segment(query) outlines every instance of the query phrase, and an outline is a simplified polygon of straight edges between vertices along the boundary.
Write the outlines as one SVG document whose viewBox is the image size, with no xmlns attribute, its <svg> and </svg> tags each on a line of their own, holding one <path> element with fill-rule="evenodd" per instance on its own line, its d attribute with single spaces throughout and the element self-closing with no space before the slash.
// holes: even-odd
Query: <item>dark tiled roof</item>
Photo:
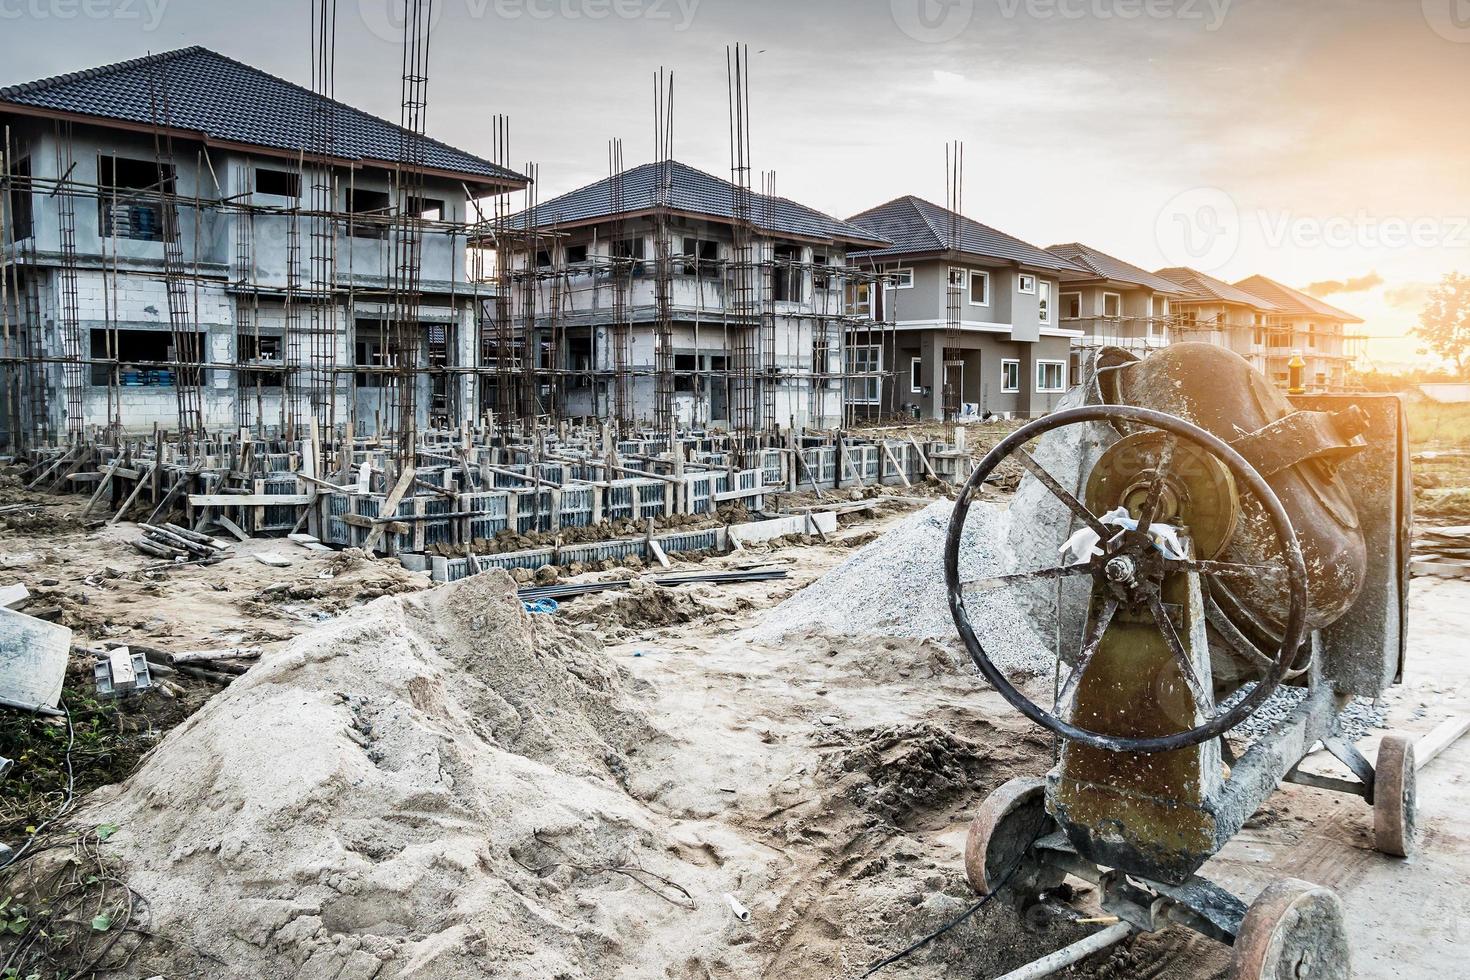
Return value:
<svg viewBox="0 0 1470 980">
<path fill-rule="evenodd" d="M 68 113 L 151 126 L 155 123 L 155 93 L 168 99 L 167 122 L 172 129 L 202 134 L 204 138 L 288 151 L 310 148 L 313 105 L 320 97 L 304 88 L 204 48 L 195 46 L 101 67 L 0 88 L 0 111 L 6 103 L 38 110 Z M 343 159 L 391 162 L 400 157 L 401 127 L 341 103 L 325 99 L 332 110 L 333 143 L 330 155 Z M 423 148 L 425 165 L 468 177 L 526 183 L 522 176 L 443 143 L 426 139 Z"/>
<path fill-rule="evenodd" d="M 658 205 L 660 197 L 660 164 L 649 163 L 624 171 L 620 178 L 622 199 L 620 213 L 613 209 L 613 181 L 610 177 L 536 205 L 533 216 L 529 210 L 510 217 L 511 228 L 565 226 L 597 221 L 617 213 L 630 214 L 646 211 Z M 771 233 L 828 241 L 843 241 L 865 245 L 881 244 L 885 241 L 858 227 L 789 200 L 751 192 L 751 216 L 755 223 Z M 672 210 L 731 221 L 734 216 L 734 184 L 677 161 L 670 161 L 668 205 Z"/>
<path fill-rule="evenodd" d="M 1067 243 L 1048 247 L 1048 251 L 1092 271 L 1098 279 L 1131 285 L 1141 286 L 1157 292 L 1184 296 L 1187 290 L 1174 281 L 1161 277 L 1094 248 L 1078 243 Z"/>
<path fill-rule="evenodd" d="M 1236 286 L 1270 300 L 1287 313 L 1308 315 L 1348 323 L 1364 323 L 1362 319 L 1304 293 L 1260 275 L 1256 275 L 1237 282 Z"/>
<path fill-rule="evenodd" d="M 1086 272 L 1065 259 L 933 203 L 911 195 L 883 204 L 850 218 L 851 223 L 887 238 L 893 243 L 890 247 L 861 253 L 863 259 L 879 259 L 917 254 L 956 252 L 980 257 L 1013 261 L 1025 266 L 1062 272 Z"/>
<path fill-rule="evenodd" d="M 1185 301 L 1215 301 L 1243 305 L 1263 312 L 1279 312 L 1278 307 L 1270 300 L 1198 271 L 1184 267 L 1174 267 L 1158 270 L 1155 274 L 1183 286 L 1189 295 L 1181 298 Z"/>
</svg>

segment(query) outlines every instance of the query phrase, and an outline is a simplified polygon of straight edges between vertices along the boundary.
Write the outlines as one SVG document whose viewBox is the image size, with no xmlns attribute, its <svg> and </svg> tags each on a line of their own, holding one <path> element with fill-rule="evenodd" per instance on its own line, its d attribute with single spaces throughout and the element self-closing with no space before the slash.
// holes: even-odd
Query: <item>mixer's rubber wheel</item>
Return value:
<svg viewBox="0 0 1470 980">
<path fill-rule="evenodd" d="M 1381 741 L 1375 766 L 1374 795 L 1374 824 L 1376 849 L 1385 854 L 1400 857 L 1409 857 L 1413 850 L 1416 825 L 1416 772 L 1413 740 L 1401 735 L 1387 735 Z"/>
<path fill-rule="evenodd" d="M 1235 980 L 1350 980 L 1352 974 L 1346 930 L 1340 901 L 1330 889 L 1286 877 L 1269 885 L 1248 909 L 1234 946 Z"/>
<path fill-rule="evenodd" d="M 1062 883 L 1066 873 L 1040 860 L 1032 847 L 1037 840 L 1055 829 L 1055 823 L 1046 811 L 1044 781 L 1038 778 L 1018 777 L 1000 786 L 986 798 L 970 824 L 965 847 L 965 866 L 968 879 L 977 893 L 985 896 L 998 891 L 998 897 L 1023 905 Z"/>
</svg>

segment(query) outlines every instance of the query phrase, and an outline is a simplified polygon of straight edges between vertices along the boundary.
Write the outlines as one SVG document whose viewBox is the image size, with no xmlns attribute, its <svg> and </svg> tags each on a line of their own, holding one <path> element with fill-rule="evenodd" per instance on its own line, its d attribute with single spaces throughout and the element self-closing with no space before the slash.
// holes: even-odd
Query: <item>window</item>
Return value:
<svg viewBox="0 0 1470 980">
<path fill-rule="evenodd" d="M 611 255 L 620 269 L 624 269 L 632 275 L 639 275 L 643 270 L 643 265 L 645 241 L 642 237 L 629 237 L 613 241 L 611 245 Z"/>
<path fill-rule="evenodd" d="M 99 211 L 99 225 L 102 236 L 147 241 L 163 241 L 165 237 L 164 218 L 164 196 L 175 191 L 175 172 L 172 166 L 161 167 L 154 161 L 103 155 L 98 157 Z"/>
<path fill-rule="evenodd" d="M 1038 361 L 1036 365 L 1036 393 L 1056 393 L 1065 391 L 1066 383 L 1066 361 Z"/>
<path fill-rule="evenodd" d="M 368 321 L 358 320 L 354 348 L 354 364 L 358 367 L 381 368 L 387 364 L 383 333 L 378 321 Z M 355 378 L 357 388 L 384 388 L 384 374 L 374 371 L 356 373 Z"/>
<path fill-rule="evenodd" d="M 912 357 L 910 361 L 910 389 L 911 393 L 922 393 L 923 389 L 922 380 L 922 357 Z"/>
<path fill-rule="evenodd" d="M 408 202 L 408 209 L 409 213 L 425 221 L 441 221 L 445 220 L 447 209 L 445 201 L 441 199 L 409 197 Z"/>
<path fill-rule="evenodd" d="M 1037 284 L 1038 294 L 1038 317 L 1040 324 L 1052 324 L 1051 299 L 1052 284 L 1048 281 L 1041 281 Z"/>
<path fill-rule="evenodd" d="M 182 334 L 185 350 L 175 350 L 175 334 L 170 330 L 114 330 L 96 329 L 91 331 L 91 357 L 101 359 L 116 358 L 119 382 L 125 387 L 175 387 L 180 381 L 188 385 L 199 385 L 199 368 L 191 366 L 180 369 L 166 362 L 200 362 L 204 360 L 204 335 L 200 331 Z M 106 364 L 92 364 L 91 381 L 94 385 L 108 385 L 111 366 Z M 109 333 L 114 345 L 109 350 Z"/>
<path fill-rule="evenodd" d="M 535 254 L 534 263 L 537 268 L 550 268 L 553 263 L 552 255 L 550 249 L 538 249 Z"/>
<path fill-rule="evenodd" d="M 1014 393 L 1020 391 L 1020 382 L 1021 376 L 1020 361 L 1015 359 L 1003 359 L 1001 363 L 1001 391 L 1005 393 Z"/>
<path fill-rule="evenodd" d="M 1020 273 L 1017 277 L 1017 286 L 1018 292 L 1029 294 L 1035 293 L 1037 288 L 1037 281 L 1035 276 L 1030 274 Z"/>
<path fill-rule="evenodd" d="M 567 265 L 579 265 L 584 264 L 588 261 L 589 253 L 589 248 L 587 244 L 578 244 L 576 245 L 568 245 L 565 249 L 565 260 Z"/>
<path fill-rule="evenodd" d="M 679 393 L 694 393 L 696 376 L 698 368 L 698 357 L 693 354 L 675 354 L 673 367 L 674 371 L 674 392 Z"/>
<path fill-rule="evenodd" d="M 1122 298 L 1119 293 L 1105 292 L 1103 295 L 1103 315 L 1108 318 L 1120 318 L 1122 315 Z"/>
<path fill-rule="evenodd" d="M 989 306 L 989 299 L 990 278 L 989 273 L 981 271 L 970 271 L 968 281 L 968 296 L 970 305 Z"/>
<path fill-rule="evenodd" d="M 872 316 L 872 296 L 871 285 L 868 281 L 855 282 L 849 281 L 845 288 L 845 310 L 847 315 L 854 316 Z"/>
<path fill-rule="evenodd" d="M 1081 294 L 1077 292 L 1061 293 L 1062 314 L 1064 319 L 1081 319 Z"/>
<path fill-rule="evenodd" d="M 300 198 L 301 179 L 299 173 L 257 167 L 255 171 L 255 191 L 260 194 L 294 198 Z"/>
<path fill-rule="evenodd" d="M 387 192 L 350 188 L 347 192 L 346 209 L 351 218 L 351 233 L 354 238 L 379 239 L 386 238 L 390 217 L 390 198 Z"/>
<path fill-rule="evenodd" d="M 887 288 L 898 289 L 908 289 L 914 286 L 914 269 L 905 267 L 894 268 L 889 274 L 890 280 L 886 283 Z"/>
<path fill-rule="evenodd" d="M 265 335 L 257 336 L 252 333 L 237 334 L 237 346 L 240 361 L 252 367 L 240 371 L 239 386 L 243 389 L 282 387 L 284 373 L 278 369 L 260 369 L 258 365 L 278 365 L 282 364 L 283 338 L 279 335 Z"/>
<path fill-rule="evenodd" d="M 1152 299 L 1152 313 L 1155 318 L 1164 318 L 1168 316 L 1169 312 L 1169 305 L 1167 296 L 1154 296 Z"/>
<path fill-rule="evenodd" d="M 778 302 L 790 302 L 799 303 L 804 300 L 804 277 L 800 262 L 800 251 L 797 247 L 777 245 L 773 249 L 773 260 L 775 264 L 772 275 L 773 299 Z"/>
<path fill-rule="evenodd" d="M 697 275 L 703 278 L 716 278 L 720 275 L 719 260 L 719 244 L 715 241 L 686 236 L 683 240 L 683 249 L 682 256 L 684 260 L 681 268 L 684 275 Z"/>
<path fill-rule="evenodd" d="M 813 291 L 829 291 L 832 287 L 832 276 L 828 270 L 831 264 L 830 258 L 826 255 L 814 253 L 812 258 L 813 270 Z"/>
<path fill-rule="evenodd" d="M 33 209 L 31 183 L 31 165 L 29 157 L 14 163 L 11 168 L 11 184 L 8 194 L 7 212 L 11 224 L 13 241 L 20 241 L 31 237 L 33 233 Z"/>
<path fill-rule="evenodd" d="M 851 375 L 856 374 L 869 374 L 869 377 L 853 377 L 848 379 L 848 398 L 851 403 L 874 404 L 879 402 L 881 379 L 878 375 L 882 370 L 881 346 L 876 344 L 867 345 L 855 345 L 847 347 L 847 359 L 846 372 Z"/>
<path fill-rule="evenodd" d="M 1317 347 L 1317 341 L 1316 324 L 1312 323 L 1306 324 L 1307 345 L 1312 348 Z"/>
</svg>

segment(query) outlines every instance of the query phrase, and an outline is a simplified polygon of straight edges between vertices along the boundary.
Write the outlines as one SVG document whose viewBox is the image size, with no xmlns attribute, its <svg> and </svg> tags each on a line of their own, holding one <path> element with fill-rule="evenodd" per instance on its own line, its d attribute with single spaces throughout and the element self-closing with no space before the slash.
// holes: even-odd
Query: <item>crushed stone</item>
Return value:
<svg viewBox="0 0 1470 980">
<path fill-rule="evenodd" d="M 954 504 L 943 500 L 929 506 L 860 549 L 840 565 L 769 612 L 752 633 L 756 639 L 771 642 L 793 633 L 819 629 L 838 635 L 929 639 L 959 643 L 945 587 L 943 552 Z M 1025 676 L 1051 671 L 1054 661 L 1051 636 L 1043 636 L 1017 589 L 1000 588 L 967 596 L 970 620 L 985 649 L 1002 671 Z M 961 560 L 961 578 L 967 581 L 1016 571 L 1014 551 L 1006 545 L 1011 535 L 1011 512 L 984 501 L 972 503 L 966 524 Z"/>
</svg>

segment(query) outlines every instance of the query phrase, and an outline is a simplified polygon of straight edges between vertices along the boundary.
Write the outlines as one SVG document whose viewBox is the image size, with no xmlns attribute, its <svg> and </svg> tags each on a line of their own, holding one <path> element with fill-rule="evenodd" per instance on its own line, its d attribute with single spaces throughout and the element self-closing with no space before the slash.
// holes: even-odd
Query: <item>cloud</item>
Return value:
<svg viewBox="0 0 1470 980">
<path fill-rule="evenodd" d="M 1365 275 L 1344 280 L 1330 280 L 1315 282 L 1305 287 L 1305 292 L 1318 298 L 1339 294 L 1366 292 L 1383 284 L 1385 280 L 1376 272 L 1370 272 Z"/>
<path fill-rule="evenodd" d="M 1431 292 L 1437 284 L 1425 282 L 1409 282 L 1386 290 L 1385 299 L 1392 308 L 1414 312 L 1420 311 L 1425 305 Z"/>
</svg>

